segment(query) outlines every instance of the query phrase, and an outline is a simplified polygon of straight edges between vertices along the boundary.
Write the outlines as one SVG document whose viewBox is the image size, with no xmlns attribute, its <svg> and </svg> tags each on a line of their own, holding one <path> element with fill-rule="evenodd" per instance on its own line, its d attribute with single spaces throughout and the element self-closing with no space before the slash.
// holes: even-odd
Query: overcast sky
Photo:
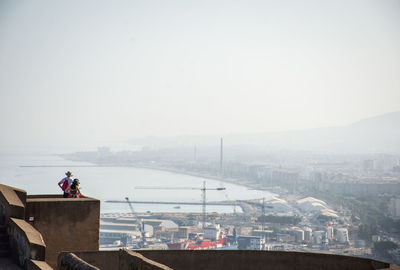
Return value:
<svg viewBox="0 0 400 270">
<path fill-rule="evenodd" d="M 145 136 L 246 133 L 345 125 L 361 119 L 400 109 L 400 1 L 381 0 L 341 1 L 286 1 L 282 0 L 270 1 L 175 1 L 171 0 L 125 1 L 0 1 L 0 144 L 70 143 L 128 139 Z"/>
</svg>

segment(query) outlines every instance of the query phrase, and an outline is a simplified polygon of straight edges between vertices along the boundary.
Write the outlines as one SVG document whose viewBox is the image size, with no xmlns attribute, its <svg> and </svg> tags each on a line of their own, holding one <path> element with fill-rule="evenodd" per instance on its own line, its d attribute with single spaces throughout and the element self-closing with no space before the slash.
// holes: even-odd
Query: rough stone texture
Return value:
<svg viewBox="0 0 400 270">
<path fill-rule="evenodd" d="M 133 251 L 123 250 L 117 251 L 111 251 L 89 252 L 74 252 L 74 254 L 84 261 L 89 264 L 97 267 L 103 270 L 133 270 L 131 269 L 140 270 L 171 270 L 171 268 L 154 261 L 150 260 L 142 255 Z M 69 253 L 64 252 L 60 254 L 59 258 L 58 269 L 66 269 L 61 267 Z M 73 270 L 76 268 L 70 268 L 67 270 Z"/>
<path fill-rule="evenodd" d="M 24 270 L 18 264 L 9 258 L 0 258 L 0 269 L 3 270 Z"/>
<path fill-rule="evenodd" d="M 27 265 L 27 270 L 53 270 L 53 268 L 49 266 L 46 262 L 42 261 L 34 260 L 30 260 Z"/>
<path fill-rule="evenodd" d="M 138 270 L 172 270 L 172 268 L 166 266 L 158 262 L 153 261 L 136 252 L 125 250 L 120 250 L 119 268 L 117 269 L 122 270 L 129 270 L 133 269 Z"/>
<path fill-rule="evenodd" d="M 100 269 L 84 261 L 74 254 L 72 253 L 66 253 L 61 259 L 60 263 L 58 267 L 59 270 L 100 270 Z"/>
<path fill-rule="evenodd" d="M 9 218 L 12 217 L 24 219 L 25 213 L 25 207 L 26 191 L 0 184 L 0 225 L 5 225 Z"/>
<path fill-rule="evenodd" d="M 163 264 L 157 267 L 169 267 L 176 270 L 185 269 L 199 269 L 203 270 L 212 269 L 220 269 L 239 270 L 244 269 L 261 270 L 265 269 L 280 270 L 355 270 L 363 270 L 392 269 L 388 263 L 363 258 L 325 254 L 293 252 L 273 251 L 213 250 L 196 251 L 166 250 L 139 250 L 135 252 L 121 250 L 119 251 L 79 252 L 75 253 L 83 260 L 103 270 L 116 269 L 122 270 L 129 269 L 155 269 L 149 267 L 145 264 L 141 264 L 140 259 L 134 253 L 140 253 L 147 259 Z M 154 268 L 157 269 L 166 269 L 164 268 Z"/>
<path fill-rule="evenodd" d="M 61 251 L 75 251 L 92 250 L 97 251 L 99 247 L 100 204 L 100 200 L 89 198 L 68 199 L 57 195 L 36 195 L 27 197 L 26 205 L 25 218 L 29 223 L 41 233 L 47 246 L 46 251 L 46 262 L 53 268 L 57 268 L 57 257 Z"/>
<path fill-rule="evenodd" d="M 112 269 L 117 269 L 117 268 L 119 264 L 119 253 L 118 249 L 113 251 L 83 251 L 79 252 L 79 251 L 74 252 L 74 254 L 86 262 L 99 268 L 103 270 Z M 61 260 L 68 252 L 61 252 L 58 258 L 58 268 L 60 268 Z"/>
<path fill-rule="evenodd" d="M 24 190 L 13 187 L 12 187 L 14 191 L 24 206 L 25 208 L 27 196 L 27 192 Z"/>
<path fill-rule="evenodd" d="M 31 259 L 44 261 L 45 257 L 45 252 L 46 246 L 44 242 L 40 233 L 34 228 L 24 220 L 15 218 L 10 218 L 9 225 L 9 233 L 11 250 L 13 251 L 13 255 L 18 262 L 22 266 L 26 266 L 29 260 Z"/>
<path fill-rule="evenodd" d="M 137 251 L 141 254 L 150 259 L 168 266 L 176 270 L 185 269 L 200 269 L 204 270 L 211 269 L 249 269 L 249 267 L 253 270 L 261 269 L 276 270 L 308 270 L 313 269 L 317 270 L 321 269 L 328 270 L 374 270 L 389 267 L 390 264 L 368 259 L 346 256 L 312 253 L 291 252 L 271 251 L 229 251 L 215 250 L 193 251 L 186 251 L 172 250 L 168 251 L 151 250 L 147 251 Z"/>
</svg>

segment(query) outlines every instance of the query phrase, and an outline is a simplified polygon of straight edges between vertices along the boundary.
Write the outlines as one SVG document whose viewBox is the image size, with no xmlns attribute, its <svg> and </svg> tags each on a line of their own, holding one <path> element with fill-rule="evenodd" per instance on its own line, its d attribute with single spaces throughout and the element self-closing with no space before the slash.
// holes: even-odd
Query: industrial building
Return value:
<svg viewBox="0 0 400 270">
<path fill-rule="evenodd" d="M 346 244 L 349 242 L 348 231 L 346 228 L 338 228 L 336 231 L 336 239 L 339 243 Z"/>
<path fill-rule="evenodd" d="M 265 245 L 265 238 L 261 237 L 253 236 L 239 236 L 237 240 L 238 242 L 238 248 L 241 250 L 263 250 Z"/>
<path fill-rule="evenodd" d="M 5 269 L 47 270 L 51 269 L 70 270 L 86 269 L 94 270 L 101 269 L 105 270 L 112 269 L 124 270 L 133 269 L 173 269 L 177 270 L 190 269 L 257 269 L 287 270 L 292 269 L 303 270 L 324 269 L 328 270 L 351 269 L 357 270 L 366 269 L 374 270 L 393 269 L 397 267 L 387 263 L 370 259 L 328 254 L 278 251 L 265 251 L 261 250 L 265 243 L 262 237 L 239 237 L 238 242 L 246 247 L 255 250 L 201 250 L 197 251 L 177 250 L 139 250 L 135 252 L 123 249 L 112 251 L 99 251 L 100 215 L 100 201 L 93 198 L 83 197 L 76 199 L 62 198 L 62 195 L 29 195 L 23 190 L 8 186 L 0 185 L 0 220 L 2 227 L 6 229 L 2 236 L 0 266 Z M 340 230 L 340 239 L 346 239 L 347 230 Z"/>
</svg>

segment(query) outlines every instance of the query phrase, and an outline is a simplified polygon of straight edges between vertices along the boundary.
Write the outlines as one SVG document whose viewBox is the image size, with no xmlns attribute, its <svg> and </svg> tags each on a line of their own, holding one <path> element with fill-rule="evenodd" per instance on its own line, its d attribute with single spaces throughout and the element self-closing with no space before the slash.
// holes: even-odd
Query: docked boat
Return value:
<svg viewBox="0 0 400 270">
<path fill-rule="evenodd" d="M 227 238 L 222 237 L 217 240 L 216 241 L 204 239 L 205 240 L 198 239 L 200 240 L 194 240 L 188 239 L 180 241 L 167 243 L 167 245 L 169 249 L 178 250 L 195 250 L 214 249 L 221 248 L 227 244 Z"/>
</svg>

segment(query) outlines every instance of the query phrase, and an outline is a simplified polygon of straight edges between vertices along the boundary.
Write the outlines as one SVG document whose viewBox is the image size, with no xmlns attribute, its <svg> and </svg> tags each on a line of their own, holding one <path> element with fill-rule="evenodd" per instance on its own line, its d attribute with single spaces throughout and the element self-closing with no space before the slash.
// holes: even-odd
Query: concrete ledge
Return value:
<svg viewBox="0 0 400 270">
<path fill-rule="evenodd" d="M 9 226 L 9 230 L 10 244 L 14 256 L 17 260 L 21 266 L 27 266 L 29 259 L 44 261 L 45 259 L 45 252 L 46 246 L 41 235 L 37 230 L 24 220 L 15 218 L 10 218 Z"/>
<path fill-rule="evenodd" d="M 84 261 L 74 254 L 72 253 L 66 253 L 61 259 L 60 264 L 58 268 L 60 270 L 100 270 L 100 269 Z"/>
<path fill-rule="evenodd" d="M 123 249 L 118 250 L 108 251 L 88 251 L 74 252 L 73 254 L 81 260 L 92 266 L 96 267 L 96 269 L 109 270 L 129 270 L 133 269 L 158 270 L 172 270 L 171 268 L 160 263 L 151 260 L 136 252 Z M 80 270 L 83 268 L 72 268 L 73 264 L 69 262 L 73 259 L 68 257 L 73 253 L 63 252 L 58 256 L 58 269 L 67 270 Z M 63 268 L 67 263 L 70 268 Z"/>
<path fill-rule="evenodd" d="M 259 270 L 263 269 L 274 270 L 318 270 L 322 269 L 327 270 L 367 270 L 396 269 L 394 266 L 387 263 L 365 258 L 329 254 L 279 251 L 261 251 L 239 250 L 198 250 L 194 251 L 184 250 L 135 250 L 135 252 L 125 250 L 113 251 L 89 251 L 73 252 L 81 259 L 103 270 L 148 269 L 173 269 L 177 270 L 196 269 L 208 270 L 219 269 L 246 269 Z M 59 257 L 63 257 L 63 252 Z"/>
<path fill-rule="evenodd" d="M 83 201 L 89 201 L 98 200 L 90 197 L 82 196 L 79 198 L 65 198 L 61 195 L 57 194 L 45 194 L 43 195 L 28 195 L 26 199 L 28 203 L 29 202 L 45 202 L 49 201 L 53 202 L 58 201 L 78 201 L 76 200 Z"/>
<path fill-rule="evenodd" d="M 197 251 L 181 250 L 169 250 L 165 251 L 157 250 L 138 250 L 137 252 L 150 259 L 171 267 L 176 270 L 185 269 L 248 269 L 251 265 L 251 269 L 288 270 L 294 269 L 299 270 L 321 269 L 328 270 L 341 270 L 345 269 L 358 270 L 375 270 L 389 267 L 390 264 L 370 259 L 355 257 L 338 255 L 315 253 L 296 252 L 274 251 L 227 250 L 201 250 Z"/>
<path fill-rule="evenodd" d="M 28 270 L 54 270 L 53 268 L 49 266 L 46 262 L 42 261 L 35 260 L 31 260 L 28 262 L 27 269 Z"/>
<path fill-rule="evenodd" d="M 395 265 L 391 264 L 389 268 L 383 268 L 378 270 L 400 270 L 400 266 Z"/>
<path fill-rule="evenodd" d="M 171 270 L 173 269 L 169 267 L 157 262 L 151 260 L 136 252 L 135 252 L 128 250 L 120 250 L 119 257 L 120 255 L 119 264 L 119 270 L 141 269 L 152 270 Z"/>
<path fill-rule="evenodd" d="M 10 217 L 24 219 L 25 213 L 26 195 L 26 191 L 19 189 L 14 188 L 9 186 L 0 184 L 0 225 L 6 225 Z"/>
<path fill-rule="evenodd" d="M 74 252 L 99 249 L 100 206 L 99 200 L 87 197 L 83 198 L 63 198 L 59 195 L 34 195 L 27 198 L 25 214 L 25 220 L 41 233 L 46 244 L 46 262 L 53 268 L 57 268 L 57 260 L 60 252 L 65 251 Z"/>
<path fill-rule="evenodd" d="M 107 270 L 109 269 L 111 270 L 118 269 L 119 263 L 119 250 L 109 250 L 105 251 L 73 251 L 73 253 L 81 259 L 90 264 L 103 270 Z M 61 252 L 58 257 L 58 261 L 57 268 L 58 270 L 60 267 L 62 258 L 67 254 L 70 252 Z"/>
<path fill-rule="evenodd" d="M 25 190 L 20 189 L 13 187 L 13 189 L 16 194 L 23 204 L 24 206 L 26 205 L 27 193 Z"/>
</svg>

